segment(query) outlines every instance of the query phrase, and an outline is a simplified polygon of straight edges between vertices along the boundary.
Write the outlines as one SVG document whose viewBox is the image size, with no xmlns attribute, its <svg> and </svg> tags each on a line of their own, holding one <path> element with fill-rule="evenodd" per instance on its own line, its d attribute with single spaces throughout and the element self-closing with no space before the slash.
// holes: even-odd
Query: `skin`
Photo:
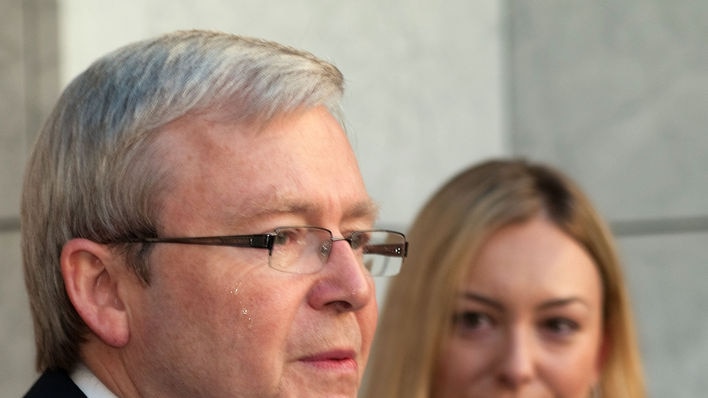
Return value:
<svg viewBox="0 0 708 398">
<path fill-rule="evenodd" d="M 377 318 L 373 280 L 366 270 L 358 264 L 347 242 L 336 242 L 328 261 L 319 273 L 304 275 L 284 273 L 268 267 L 268 251 L 260 249 L 164 244 L 155 245 L 150 255 L 151 281 L 147 288 L 121 266 L 117 254 L 98 253 L 111 280 L 105 282 L 115 293 L 114 306 L 123 316 L 109 328 L 99 322 L 84 349 L 84 361 L 111 390 L 122 396 L 228 397 L 355 397 L 367 360 Z M 355 157 L 338 122 L 320 106 L 276 121 L 258 133 L 205 118 L 189 118 L 169 124 L 158 139 L 164 156 L 160 161 L 173 169 L 168 192 L 160 198 L 160 236 L 197 236 L 266 233 L 279 226 L 308 225 L 326 227 L 339 237 L 353 230 L 370 228 L 377 214 L 365 189 Z"/>
<path fill-rule="evenodd" d="M 601 284 L 597 269 L 592 260 L 578 244 L 545 218 L 539 216 L 525 223 L 506 227 L 493 234 L 483 247 L 464 282 L 458 298 L 452 336 L 445 342 L 438 363 L 435 397 L 557 397 L 572 398 L 587 397 L 600 372 L 603 345 L 601 313 Z"/>
</svg>

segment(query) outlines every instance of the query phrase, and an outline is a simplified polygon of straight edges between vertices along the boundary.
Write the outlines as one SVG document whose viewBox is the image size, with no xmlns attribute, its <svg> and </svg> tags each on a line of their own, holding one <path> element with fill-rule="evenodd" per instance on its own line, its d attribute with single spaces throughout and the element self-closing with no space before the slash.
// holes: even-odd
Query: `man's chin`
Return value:
<svg viewBox="0 0 708 398">
<path fill-rule="evenodd" d="M 297 375 L 288 385 L 290 386 L 289 391 L 285 391 L 285 396 L 290 397 L 305 397 L 309 398 L 322 397 L 347 397 L 356 398 L 360 381 L 360 376 L 358 370 L 358 366 L 353 366 L 350 364 L 334 363 L 320 363 L 313 364 L 311 363 L 298 364 Z M 292 396 L 289 392 L 293 392 Z"/>
</svg>

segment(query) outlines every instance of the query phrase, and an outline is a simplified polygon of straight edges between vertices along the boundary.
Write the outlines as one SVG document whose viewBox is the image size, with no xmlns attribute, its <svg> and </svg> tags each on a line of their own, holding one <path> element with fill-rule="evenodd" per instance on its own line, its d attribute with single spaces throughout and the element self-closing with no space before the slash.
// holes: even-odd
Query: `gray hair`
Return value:
<svg viewBox="0 0 708 398">
<path fill-rule="evenodd" d="M 164 187 L 169 167 L 159 167 L 153 160 L 156 154 L 155 133 L 168 123 L 186 115 L 215 114 L 227 121 L 249 126 L 259 126 L 278 116 L 320 105 L 326 106 L 341 123 L 340 102 L 343 91 L 343 77 L 336 67 L 305 52 L 268 41 L 216 32 L 182 31 L 127 45 L 99 59 L 72 81 L 62 94 L 39 136 L 26 170 L 21 209 L 24 272 L 33 317 L 37 352 L 36 369 L 69 369 L 78 361 L 79 347 L 88 329 L 68 300 L 60 270 L 60 256 L 64 243 L 73 238 L 84 238 L 99 242 L 110 242 L 130 237 L 155 235 L 157 228 L 155 197 Z M 149 279 L 148 267 L 141 254 L 124 247 L 128 264 L 147 285 Z"/>
</svg>

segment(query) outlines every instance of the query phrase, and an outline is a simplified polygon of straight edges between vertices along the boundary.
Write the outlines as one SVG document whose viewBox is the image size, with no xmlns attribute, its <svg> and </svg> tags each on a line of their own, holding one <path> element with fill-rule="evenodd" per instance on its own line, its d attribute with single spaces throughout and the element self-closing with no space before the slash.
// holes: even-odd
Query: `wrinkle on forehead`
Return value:
<svg viewBox="0 0 708 398">
<path fill-rule="evenodd" d="M 303 198 L 296 198 L 289 195 L 281 195 L 277 192 L 273 192 L 265 197 L 253 197 L 240 203 L 237 210 L 233 213 L 236 218 L 242 220 L 256 220 L 274 218 L 283 215 L 296 215 L 304 218 L 316 220 L 322 219 L 328 211 L 327 207 L 314 201 Z M 369 197 L 346 204 L 341 210 L 341 220 L 362 220 L 371 223 L 375 221 L 378 215 L 378 205 L 371 199 Z"/>
<path fill-rule="evenodd" d="M 378 210 L 366 191 L 356 159 L 343 131 L 332 117 L 323 109 L 314 109 L 309 112 L 274 121 L 256 137 L 247 126 L 220 123 L 198 117 L 176 121 L 162 130 L 165 147 L 164 159 L 169 160 L 174 171 L 181 174 L 173 192 L 182 196 L 179 208 L 210 209 L 201 213 L 202 223 L 214 223 L 243 232 L 251 224 L 262 226 L 270 219 L 285 215 L 293 215 L 311 223 L 326 223 L 339 226 L 348 222 L 372 225 L 378 214 Z"/>
</svg>

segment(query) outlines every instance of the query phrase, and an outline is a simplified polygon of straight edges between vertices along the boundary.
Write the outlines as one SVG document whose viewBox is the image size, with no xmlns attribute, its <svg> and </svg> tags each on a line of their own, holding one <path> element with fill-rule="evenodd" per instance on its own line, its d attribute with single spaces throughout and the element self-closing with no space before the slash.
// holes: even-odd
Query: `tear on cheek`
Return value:
<svg viewBox="0 0 708 398">
<path fill-rule="evenodd" d="M 242 306 L 239 312 L 238 326 L 239 325 L 240 326 L 245 324 L 247 329 L 250 330 L 253 328 L 253 320 L 251 312 L 247 307 L 243 306 Z"/>
</svg>

